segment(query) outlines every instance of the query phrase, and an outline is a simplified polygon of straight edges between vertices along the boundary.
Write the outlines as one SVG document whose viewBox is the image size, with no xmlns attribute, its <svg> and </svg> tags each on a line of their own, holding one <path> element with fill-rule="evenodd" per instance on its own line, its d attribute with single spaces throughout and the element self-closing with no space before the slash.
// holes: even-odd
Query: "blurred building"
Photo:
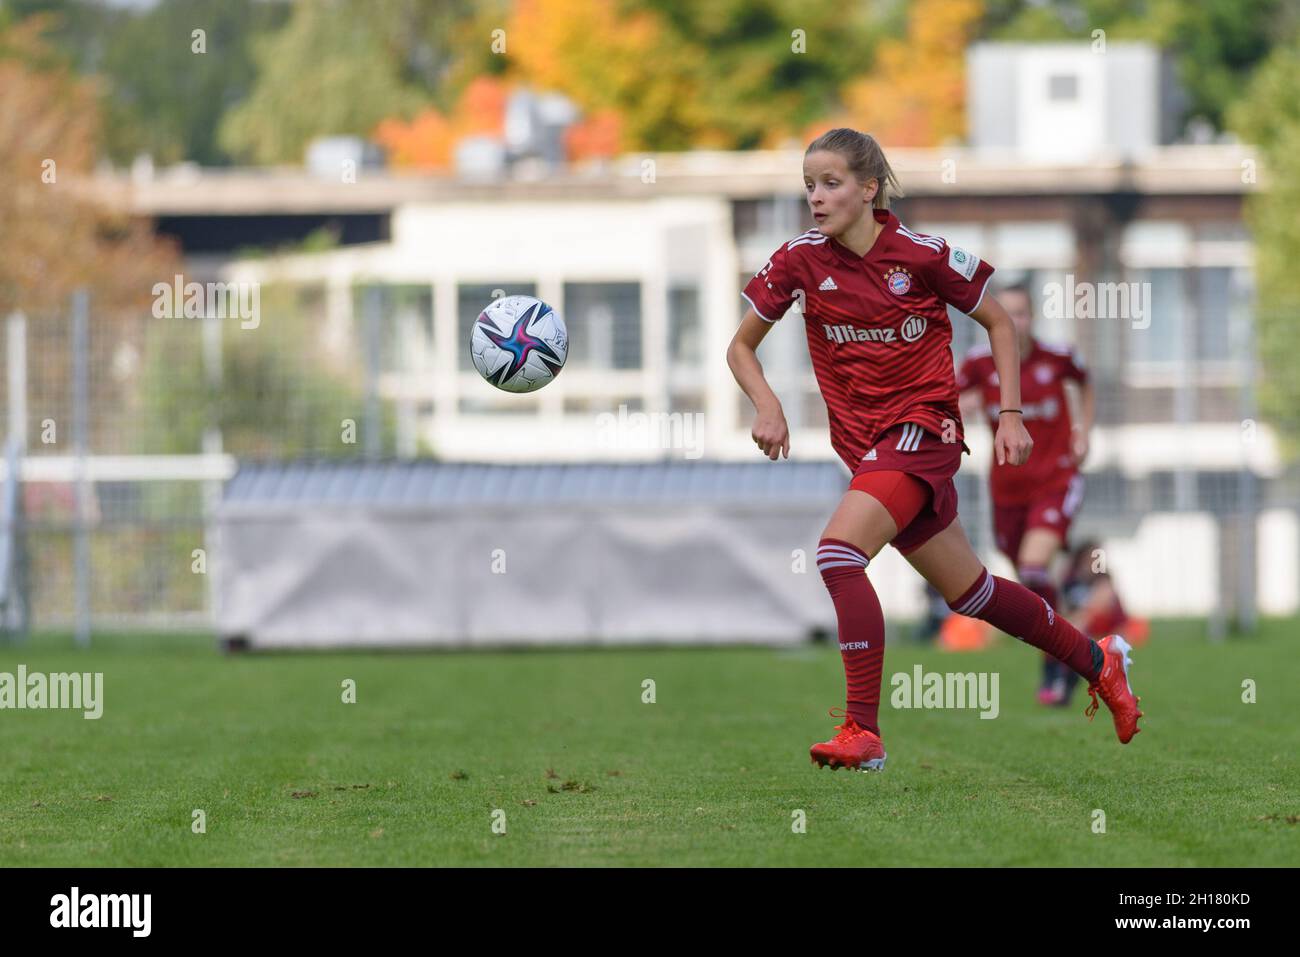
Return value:
<svg viewBox="0 0 1300 957">
<path fill-rule="evenodd" d="M 1002 151 L 1024 159 L 1068 163 L 1107 153 L 1120 158 L 1140 160 L 1152 147 L 1174 143 L 1181 134 L 1183 112 L 1188 101 L 1175 78 L 1175 59 L 1156 48 L 1142 43 L 1107 43 L 1102 35 L 1093 43 L 976 43 L 967 50 L 968 95 L 967 110 L 971 145 L 983 151 Z"/>
<path fill-rule="evenodd" d="M 472 150 L 461 157 L 463 176 L 437 179 L 362 171 L 353 183 L 295 171 L 236 170 L 106 183 L 103 189 L 183 242 L 194 278 L 294 285 L 319 318 L 321 339 L 340 361 L 361 361 L 368 316 L 379 327 L 379 391 L 400 411 L 399 454 L 412 452 L 419 435 L 444 459 L 487 463 L 690 458 L 689 450 L 654 437 L 643 443 L 610 439 L 611 415 L 702 415 L 699 454 L 718 461 L 752 459 L 751 408 L 730 374 L 724 352 L 745 307 L 738 291 L 778 246 L 813 225 L 803 198 L 800 151 L 648 154 L 546 177 L 471 175 Z M 1267 549 L 1262 579 L 1232 586 L 1258 594 L 1263 611 L 1291 612 L 1300 606 L 1300 538 L 1293 504 L 1272 508 L 1269 481 L 1281 468 L 1272 432 L 1253 421 L 1251 241 L 1242 218 L 1243 200 L 1255 187 L 1253 151 L 1244 146 L 1171 143 L 1179 98 L 1160 55 L 1146 47 L 1118 44 L 1102 56 L 1087 46 L 990 46 L 970 50 L 971 144 L 964 148 L 887 151 L 907 195 L 894 208 L 910 229 L 941 235 L 994 264 L 1002 281 L 1023 280 L 1039 294 L 1040 338 L 1077 343 L 1098 385 L 1098 427 L 1088 468 L 1088 530 L 1116 537 L 1116 559 L 1144 583 L 1133 607 L 1144 613 L 1209 614 L 1246 553 Z M 559 310 L 570 328 L 569 364 L 554 383 L 533 396 L 510 396 L 485 384 L 470 365 L 469 337 L 476 316 L 494 295 L 536 294 Z M 801 459 L 834 459 L 799 317 L 793 312 L 765 340 L 760 356 L 792 427 L 792 454 Z M 984 426 L 971 424 L 972 457 L 961 472 L 964 515 L 981 506 L 990 439 Z M 329 251 L 246 258 L 240 248 L 297 240 L 325 224 L 334 228 L 340 244 Z M 1117 315 L 1077 308 L 1077 290 L 1121 283 L 1139 296 Z M 985 335 L 972 320 L 953 316 L 957 356 Z M 977 539 L 987 534 L 987 521 L 965 522 Z M 1187 555 L 1216 557 L 1188 568 Z"/>
</svg>

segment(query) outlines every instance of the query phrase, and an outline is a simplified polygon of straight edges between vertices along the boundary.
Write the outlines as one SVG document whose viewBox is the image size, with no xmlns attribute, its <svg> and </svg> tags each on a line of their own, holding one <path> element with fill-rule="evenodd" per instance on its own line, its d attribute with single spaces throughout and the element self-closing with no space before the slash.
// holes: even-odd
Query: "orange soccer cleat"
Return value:
<svg viewBox="0 0 1300 957">
<path fill-rule="evenodd" d="M 869 730 L 858 725 L 854 718 L 842 712 L 837 714 L 837 709 L 830 709 L 831 717 L 844 717 L 844 724 L 837 726 L 837 735 L 829 741 L 814 744 L 810 749 L 811 761 L 821 767 L 829 766 L 833 770 L 843 767 L 853 770 L 883 770 L 886 756 L 880 737 Z"/>
<path fill-rule="evenodd" d="M 1099 640 L 1098 644 L 1104 654 L 1104 661 L 1101 673 L 1096 681 L 1090 684 L 1088 690 L 1093 702 L 1084 712 L 1091 721 L 1099 707 L 1097 699 L 1098 693 L 1112 713 L 1115 729 L 1121 743 L 1126 745 L 1141 729 L 1137 727 L 1137 720 L 1144 715 L 1138 708 L 1141 699 L 1134 696 L 1128 677 L 1131 647 L 1120 635 L 1112 634 Z"/>
</svg>

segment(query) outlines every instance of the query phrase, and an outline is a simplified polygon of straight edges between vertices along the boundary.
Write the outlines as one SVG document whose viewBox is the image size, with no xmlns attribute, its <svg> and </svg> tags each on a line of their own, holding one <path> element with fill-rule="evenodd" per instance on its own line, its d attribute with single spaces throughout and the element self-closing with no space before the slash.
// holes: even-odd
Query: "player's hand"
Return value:
<svg viewBox="0 0 1300 957">
<path fill-rule="evenodd" d="M 1071 449 L 1075 466 L 1081 466 L 1089 453 L 1090 447 L 1088 433 L 1081 428 L 1076 427 L 1072 432 Z"/>
<path fill-rule="evenodd" d="M 782 410 L 778 407 L 771 410 L 764 410 L 756 413 L 751 435 L 760 450 L 775 462 L 783 453 L 788 460 L 789 454 L 789 430 Z"/>
<path fill-rule="evenodd" d="M 997 464 L 1002 465 L 1008 463 L 1017 466 L 1024 464 L 1029 457 L 1033 443 L 1021 420 L 1022 416 L 1018 413 L 1011 412 L 999 416 L 1000 421 L 995 438 L 995 449 Z"/>
</svg>

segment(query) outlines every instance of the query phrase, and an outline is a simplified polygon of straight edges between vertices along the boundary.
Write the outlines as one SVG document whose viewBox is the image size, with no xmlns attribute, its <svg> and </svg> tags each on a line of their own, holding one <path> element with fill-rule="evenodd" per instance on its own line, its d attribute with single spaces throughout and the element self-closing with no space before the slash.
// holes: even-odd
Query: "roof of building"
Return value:
<svg viewBox="0 0 1300 957">
<path fill-rule="evenodd" d="M 101 200 L 136 215 L 275 215 L 317 213 L 386 213 L 408 204 L 450 202 L 513 202 L 523 200 L 644 200 L 680 195 L 756 198 L 774 195 L 801 196 L 802 149 L 730 152 L 705 150 L 625 156 L 612 161 L 565 168 L 536 179 L 477 180 L 455 176 L 369 170 L 346 189 L 297 167 L 203 169 L 189 163 L 137 179 L 127 172 L 102 173 L 77 186 Z M 1131 192 L 1141 194 L 1245 194 L 1259 187 L 1243 173 L 1243 162 L 1253 162 L 1255 151 L 1243 144 L 1168 145 L 1152 148 L 1137 160 L 1117 154 L 1082 157 L 1075 165 L 1029 161 L 1009 153 L 964 149 L 889 149 L 890 163 L 910 196 L 1052 196 Z"/>
</svg>

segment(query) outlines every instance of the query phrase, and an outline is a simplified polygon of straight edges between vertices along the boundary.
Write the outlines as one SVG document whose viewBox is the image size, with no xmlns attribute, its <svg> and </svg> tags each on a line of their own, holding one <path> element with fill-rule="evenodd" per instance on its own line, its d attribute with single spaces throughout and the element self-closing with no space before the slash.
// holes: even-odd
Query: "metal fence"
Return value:
<svg viewBox="0 0 1300 957">
<path fill-rule="evenodd" d="M 239 336 L 230 319 L 157 317 L 150 314 L 100 321 L 88 296 L 76 295 L 64 315 L 9 316 L 0 343 L 0 394 L 5 400 L 4 424 L 14 445 L 24 449 L 15 522 L 6 522 L 0 532 L 10 543 L 21 541 L 31 621 L 38 628 L 74 629 L 83 643 L 93 628 L 208 628 L 213 618 L 208 518 L 239 457 L 375 457 L 394 450 L 394 425 L 378 397 L 373 356 L 386 346 L 378 321 L 380 302 L 363 311 L 347 363 L 319 348 L 319 323 L 308 291 L 264 289 L 267 316 L 255 338 Z"/>
<path fill-rule="evenodd" d="M 240 458 L 371 457 L 413 453 L 412 443 L 402 438 L 400 403 L 381 394 L 380 379 L 400 351 L 401 297 L 359 288 L 350 328 L 329 330 L 319 288 L 263 288 L 259 335 L 242 337 L 231 319 L 134 317 L 98 322 L 93 301 L 77 296 L 60 315 L 11 316 L 0 342 L 0 396 L 5 396 L 7 433 L 25 445 L 20 522 L 0 527 L 12 543 L 20 533 L 32 623 L 39 628 L 73 628 L 83 641 L 97 628 L 209 628 L 213 621 L 214 542 L 209 541 L 209 520 L 223 481 L 232 475 Z M 1089 471 L 1087 498 L 1075 526 L 1077 536 L 1124 537 L 1154 513 L 1204 518 L 1207 554 L 1183 555 L 1180 560 L 1208 568 L 1213 595 L 1204 615 L 1210 634 L 1222 634 L 1231 624 L 1252 627 L 1260 594 L 1294 594 L 1300 555 L 1293 544 L 1294 518 L 1300 511 L 1300 472 L 1294 469 L 1268 479 L 1246 468 L 1224 471 L 1180 467 L 1134 475 L 1115 468 Z M 1253 415 L 1252 375 L 1213 390 L 1224 395 L 1214 416 L 1205 413 L 1204 388 L 1194 375 L 1182 375 L 1163 414 L 1173 416 L 1200 404 L 1204 418 L 1244 429 Z M 958 475 L 963 524 L 986 561 L 994 561 L 987 483 L 974 469 Z M 1124 420 L 1113 399 L 1103 399 L 1098 413 L 1103 423 Z M 1123 388 L 1105 369 L 1098 382 L 1103 397 Z"/>
</svg>

